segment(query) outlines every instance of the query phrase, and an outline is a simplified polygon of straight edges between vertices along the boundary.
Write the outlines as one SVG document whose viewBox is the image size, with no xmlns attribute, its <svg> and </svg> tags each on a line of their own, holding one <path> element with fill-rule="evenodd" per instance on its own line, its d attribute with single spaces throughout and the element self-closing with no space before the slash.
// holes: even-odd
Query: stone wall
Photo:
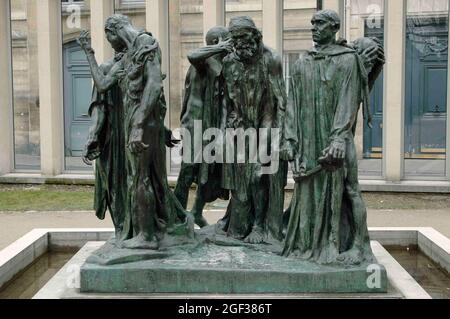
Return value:
<svg viewBox="0 0 450 319">
<path fill-rule="evenodd" d="M 36 10 L 37 0 L 11 0 L 14 84 L 14 104 L 16 144 L 17 152 L 35 155 L 39 154 L 39 104 L 37 62 Z M 179 116 L 184 87 L 184 78 L 189 66 L 186 56 L 192 50 L 204 44 L 203 35 L 203 0 L 173 0 L 169 2 L 170 44 L 170 82 L 171 126 L 176 128 L 179 124 Z M 284 22 L 285 26 L 284 37 L 284 45 L 285 51 L 298 52 L 306 49 L 311 46 L 310 30 L 309 25 L 310 17 L 315 9 L 316 0 L 286 0 Z M 71 16 L 73 12 L 67 10 L 67 6 L 62 6 L 62 34 L 63 44 L 70 43 L 75 40 L 81 29 L 90 29 L 90 1 L 87 0 L 81 8 L 81 17 L 79 21 L 74 21 Z M 227 23 L 232 16 L 243 15 L 248 15 L 253 18 L 258 26 L 262 27 L 262 0 L 226 0 Z M 123 6 L 116 0 L 116 13 L 127 14 L 136 26 L 145 28 L 145 8 L 137 6 Z"/>
</svg>

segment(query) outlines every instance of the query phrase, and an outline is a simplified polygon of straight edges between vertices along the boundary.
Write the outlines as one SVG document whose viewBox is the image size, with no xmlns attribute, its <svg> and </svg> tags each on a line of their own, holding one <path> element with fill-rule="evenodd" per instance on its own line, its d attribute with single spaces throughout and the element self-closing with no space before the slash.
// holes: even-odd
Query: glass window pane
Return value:
<svg viewBox="0 0 450 319">
<path fill-rule="evenodd" d="M 171 0 L 169 3 L 169 30 L 170 72 L 169 76 L 170 82 L 170 89 L 168 95 L 166 91 L 166 96 L 169 100 L 169 106 L 170 128 L 173 130 L 180 128 L 180 119 L 182 107 L 182 103 L 185 89 L 184 84 L 186 75 L 190 65 L 187 56 L 189 52 L 204 45 L 203 30 L 203 0 Z M 181 146 L 171 151 L 171 157 L 170 174 L 177 175 L 180 168 L 181 162 L 180 152 Z"/>
<path fill-rule="evenodd" d="M 359 175 L 366 177 L 378 177 L 382 176 L 383 140 L 383 73 L 381 73 L 375 83 L 371 92 L 369 101 L 371 113 L 373 118 L 373 129 L 369 128 L 362 115 L 362 108 L 359 114 L 356 131 L 355 141 L 359 159 Z M 350 33 L 348 37 L 348 41 L 354 41 L 362 37 L 367 37 L 376 38 L 382 43 L 384 43 L 384 0 L 351 0 L 347 13 L 350 14 L 350 24 L 349 29 Z"/>
<path fill-rule="evenodd" d="M 262 0 L 225 0 L 226 9 L 226 25 L 228 26 L 231 18 L 237 16 L 247 16 L 251 17 L 254 21 L 257 27 L 262 31 L 263 16 L 262 11 Z"/>
<path fill-rule="evenodd" d="M 93 168 L 84 164 L 81 158 L 87 139 L 91 122 L 88 113 L 89 107 L 91 100 L 92 82 L 88 63 L 85 55 L 76 40 L 82 30 L 90 30 L 90 8 L 87 2 L 71 1 L 62 3 L 61 11 L 62 39 L 63 44 L 62 51 L 63 56 L 64 106 L 64 127 L 65 135 L 64 139 L 65 149 L 65 170 L 70 171 L 86 171 L 91 172 Z"/>
<path fill-rule="evenodd" d="M 448 39 L 448 0 L 407 0 L 406 40 L 406 61 L 405 116 L 405 177 L 444 177 L 446 173 L 445 165 L 446 161 L 447 102 Z"/>
<path fill-rule="evenodd" d="M 15 170 L 40 170 L 40 129 L 39 106 L 39 90 L 37 42 L 36 21 L 37 0 L 11 0 L 11 25 L 13 88 L 14 118 Z"/>
</svg>

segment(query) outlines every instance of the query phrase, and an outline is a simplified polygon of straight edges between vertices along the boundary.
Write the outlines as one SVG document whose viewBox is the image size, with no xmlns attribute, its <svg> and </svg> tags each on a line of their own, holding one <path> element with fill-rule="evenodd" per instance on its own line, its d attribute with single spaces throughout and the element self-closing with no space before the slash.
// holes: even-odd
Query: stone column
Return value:
<svg viewBox="0 0 450 319">
<path fill-rule="evenodd" d="M 164 0 L 146 0 L 146 27 L 148 31 L 152 33 L 159 42 L 162 52 L 163 56 L 162 60 L 162 69 L 165 74 L 168 74 L 169 70 L 169 26 L 168 15 L 169 11 L 168 6 L 168 1 Z"/>
<path fill-rule="evenodd" d="M 345 26 L 344 37 L 348 39 L 346 40 L 349 40 L 351 36 L 351 23 L 352 19 L 351 14 L 352 16 L 352 10 L 351 1 L 345 1 L 344 6 L 345 4 L 344 13 L 345 17 L 343 17 L 343 21 L 345 21 Z"/>
<path fill-rule="evenodd" d="M 450 112 L 447 111 L 447 124 L 446 137 L 447 135 L 446 142 L 446 176 L 447 180 L 450 180 Z M 447 83 L 447 110 L 450 106 L 450 71 L 449 73 L 447 69 L 448 82 Z M 450 61 L 450 50 L 448 50 L 448 61 Z M 449 35 L 450 33 L 450 24 L 449 26 Z M 450 17 L 450 9 L 449 11 L 449 19 Z"/>
<path fill-rule="evenodd" d="M 341 0 L 324 0 L 322 1 L 323 5 L 323 9 L 330 9 L 335 11 L 339 13 L 341 13 Z"/>
<path fill-rule="evenodd" d="M 167 109 L 167 114 L 165 118 L 165 125 L 170 128 L 170 84 L 169 79 L 170 69 L 169 32 L 169 1 L 163 0 L 146 0 L 146 29 L 153 34 L 153 35 L 159 42 L 160 47 L 162 51 L 162 71 L 166 76 L 164 83 L 164 89 L 166 97 Z M 170 172 L 170 151 L 167 149 L 166 167 L 168 172 Z"/>
<path fill-rule="evenodd" d="M 346 36 L 342 33 L 345 33 L 346 27 L 345 11 L 344 0 L 323 0 L 323 9 L 330 9 L 335 11 L 340 15 L 341 19 L 341 29 L 339 33 L 338 34 L 339 37 Z"/>
<path fill-rule="evenodd" d="M 168 32 L 170 39 L 170 65 L 168 74 L 170 81 L 169 95 L 170 99 L 170 128 L 177 128 L 179 125 L 179 116 L 181 111 L 182 99 L 182 94 L 185 74 L 183 74 L 183 61 L 187 57 L 182 55 L 182 44 L 181 27 L 182 29 L 181 20 L 181 16 L 182 0 L 173 0 L 169 2 L 169 32 Z"/>
<path fill-rule="evenodd" d="M 12 93 L 12 72 L 11 49 L 10 15 L 9 1 L 0 1 L 0 43 L 3 43 L 0 47 L 0 71 L 3 76 L 3 81 L 0 82 L 0 126 L 2 129 L 0 136 L 0 149 L 2 152 L 2 156 L 0 156 L 0 175 L 6 174 L 13 171 L 13 159 L 14 155 L 13 136 L 13 116 Z"/>
<path fill-rule="evenodd" d="M 264 44 L 272 48 L 281 55 L 283 50 L 282 43 L 283 19 L 283 1 L 275 0 L 263 0 L 263 32 Z"/>
<path fill-rule="evenodd" d="M 404 77 L 405 71 L 404 67 L 405 63 L 405 19 L 406 5 L 404 1 L 399 1 L 385 0 L 385 45 L 386 63 L 384 77 L 384 128 L 383 133 L 384 157 L 384 170 L 386 179 L 389 181 L 399 182 L 403 176 L 404 158 L 404 149 L 403 145 L 404 137 Z"/>
<path fill-rule="evenodd" d="M 225 26 L 225 0 L 203 0 L 203 34 L 205 39 L 206 33 L 212 28 L 216 26 Z"/>
<path fill-rule="evenodd" d="M 61 31 L 61 7 L 59 1 L 49 0 L 40 0 L 37 9 L 38 58 L 39 78 L 40 120 L 41 160 L 41 171 L 44 176 L 53 176 L 61 174 L 63 170 L 64 154 L 64 132 L 62 84 L 63 83 L 62 72 L 62 56 L 61 52 L 62 48 Z"/>
<path fill-rule="evenodd" d="M 350 1 L 347 1 L 345 13 L 346 29 L 345 33 L 347 41 L 352 41 L 358 39 L 356 38 L 364 37 L 365 20 L 361 18 L 357 21 L 359 22 L 353 21 L 356 25 L 352 25 L 352 13 L 351 8 Z M 359 160 L 363 160 L 364 129 L 365 121 L 363 115 L 363 109 L 362 104 L 360 110 L 358 114 L 356 130 L 355 135 L 355 143 L 358 159 Z"/>
<path fill-rule="evenodd" d="M 99 64 L 100 64 L 112 58 L 113 54 L 113 50 L 111 46 L 105 37 L 104 26 L 107 18 L 113 14 L 114 14 L 114 0 L 96 0 L 90 1 L 91 17 L 91 30 L 92 46 L 95 51 L 97 60 Z"/>
</svg>

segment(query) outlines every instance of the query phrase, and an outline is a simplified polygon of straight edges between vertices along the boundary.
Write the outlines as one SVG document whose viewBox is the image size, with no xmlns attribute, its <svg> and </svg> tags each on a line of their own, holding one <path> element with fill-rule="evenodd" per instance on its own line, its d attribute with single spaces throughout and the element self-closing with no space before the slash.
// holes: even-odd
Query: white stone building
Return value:
<svg viewBox="0 0 450 319">
<path fill-rule="evenodd" d="M 450 192 L 449 156 L 448 93 L 448 72 L 449 0 L 136 0 L 1 0 L 0 5 L 0 69 L 3 75 L 0 86 L 0 182 L 86 181 L 93 179 L 92 168 L 85 166 L 80 159 L 90 122 L 87 112 L 92 84 L 85 58 L 75 40 L 81 29 L 91 30 L 93 45 L 99 60 L 103 61 L 111 56 L 112 52 L 104 36 L 104 20 L 114 12 L 129 15 L 135 25 L 153 33 L 160 43 L 164 54 L 163 70 L 168 75 L 165 84 L 169 107 L 167 125 L 174 129 L 178 128 L 185 74 L 189 65 L 186 56 L 189 51 L 203 45 L 204 34 L 212 26 L 226 24 L 233 15 L 251 15 L 263 33 L 265 43 L 283 54 L 285 79 L 290 77 L 290 68 L 300 53 L 311 47 L 310 18 L 318 8 L 333 8 L 341 14 L 342 24 L 340 36 L 352 40 L 362 36 L 378 37 L 384 43 L 387 61 L 385 69 L 372 94 L 371 105 L 375 120 L 372 131 L 359 119 L 357 138 L 360 160 L 360 179 L 364 190 Z M 175 155 L 168 154 L 168 164 L 172 181 L 176 180 L 178 166 Z"/>
</svg>

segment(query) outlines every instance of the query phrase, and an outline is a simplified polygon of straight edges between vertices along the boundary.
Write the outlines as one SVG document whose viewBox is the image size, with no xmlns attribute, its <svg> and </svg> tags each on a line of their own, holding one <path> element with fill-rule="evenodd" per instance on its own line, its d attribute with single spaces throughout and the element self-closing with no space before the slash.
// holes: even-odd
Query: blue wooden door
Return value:
<svg viewBox="0 0 450 319">
<path fill-rule="evenodd" d="M 441 158 L 445 156 L 446 148 L 447 89 L 448 43 L 448 21 L 447 17 L 420 18 L 416 17 L 408 20 L 406 48 L 407 52 L 406 69 L 405 129 L 405 158 Z"/>
<path fill-rule="evenodd" d="M 91 98 L 92 82 L 89 67 L 84 53 L 76 42 L 71 42 L 63 46 L 64 50 L 63 54 L 64 60 L 64 103 L 65 125 L 65 153 L 66 157 L 81 157 L 89 133 L 90 119 L 88 113 L 89 106 Z"/>
</svg>

